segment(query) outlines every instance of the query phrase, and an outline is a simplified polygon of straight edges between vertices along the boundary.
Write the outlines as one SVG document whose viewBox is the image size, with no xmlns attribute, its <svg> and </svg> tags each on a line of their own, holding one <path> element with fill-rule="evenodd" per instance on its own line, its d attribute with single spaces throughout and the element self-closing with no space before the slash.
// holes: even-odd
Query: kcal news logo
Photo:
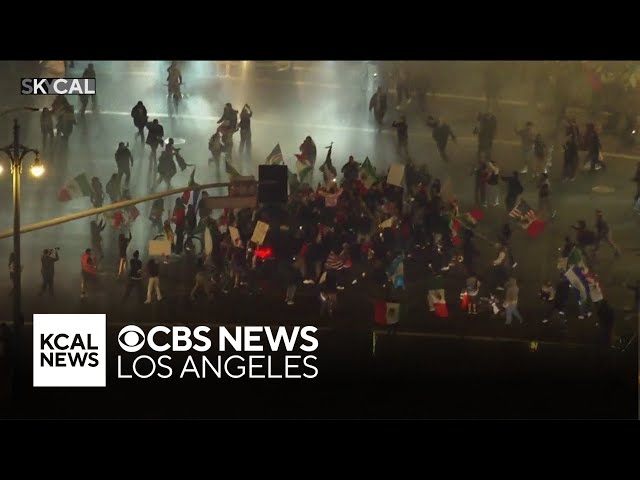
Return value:
<svg viewBox="0 0 640 480">
<path fill-rule="evenodd" d="M 106 387 L 106 314 L 33 314 L 33 387 Z"/>
<path fill-rule="evenodd" d="M 28 95 L 96 95 L 96 78 L 21 78 L 21 95 Z"/>
</svg>

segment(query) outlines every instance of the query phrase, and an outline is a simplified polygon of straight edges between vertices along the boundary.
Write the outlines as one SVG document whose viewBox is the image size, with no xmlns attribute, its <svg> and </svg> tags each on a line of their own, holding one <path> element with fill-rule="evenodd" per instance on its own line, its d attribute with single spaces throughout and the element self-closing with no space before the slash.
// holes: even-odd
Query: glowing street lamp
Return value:
<svg viewBox="0 0 640 480">
<path fill-rule="evenodd" d="M 0 149 L 0 151 L 9 157 L 13 182 L 13 199 L 14 219 L 13 238 L 15 259 L 14 286 L 13 296 L 14 304 L 13 312 L 14 316 L 14 325 L 18 348 L 20 348 L 20 340 L 24 323 L 21 310 L 21 269 L 20 228 L 20 194 L 21 186 L 20 179 L 22 171 L 22 166 L 24 158 L 30 153 L 34 153 L 36 157 L 34 162 L 30 169 L 33 176 L 37 178 L 43 175 L 44 169 L 40 159 L 38 150 L 27 147 L 20 143 L 20 128 L 17 119 L 15 119 L 13 130 L 14 135 L 12 144 Z M 32 111 L 39 111 L 35 108 L 20 108 Z M 11 109 L 8 113 L 19 109 Z"/>
</svg>

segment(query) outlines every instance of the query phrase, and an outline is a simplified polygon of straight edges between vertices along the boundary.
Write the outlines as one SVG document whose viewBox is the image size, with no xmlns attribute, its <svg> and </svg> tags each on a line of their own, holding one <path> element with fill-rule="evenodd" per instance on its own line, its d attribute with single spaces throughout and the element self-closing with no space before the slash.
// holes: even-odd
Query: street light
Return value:
<svg viewBox="0 0 640 480">
<path fill-rule="evenodd" d="M 21 346 L 20 341 L 24 324 L 21 309 L 21 270 L 20 229 L 20 189 L 21 187 L 20 178 L 22 171 L 23 160 L 29 153 L 34 153 L 36 158 L 31 168 L 31 173 L 36 177 L 40 177 L 44 172 L 44 168 L 40 160 L 38 150 L 27 147 L 20 143 L 20 128 L 17 119 L 14 119 L 13 140 L 12 144 L 0 149 L 0 152 L 4 153 L 10 158 L 10 169 L 12 174 L 13 184 L 13 200 L 14 220 L 13 237 L 15 260 L 14 287 L 13 297 L 14 305 L 13 311 L 15 334 L 18 340 L 17 344 L 19 349 Z M 0 116 L 15 110 L 24 110 L 37 111 L 40 109 L 34 108 L 24 108 L 14 109 L 2 113 Z"/>
</svg>

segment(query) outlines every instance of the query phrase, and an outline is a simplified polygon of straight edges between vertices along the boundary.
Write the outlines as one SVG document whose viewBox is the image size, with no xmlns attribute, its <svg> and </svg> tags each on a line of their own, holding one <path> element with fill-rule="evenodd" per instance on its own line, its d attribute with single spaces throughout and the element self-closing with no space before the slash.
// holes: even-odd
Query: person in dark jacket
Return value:
<svg viewBox="0 0 640 480">
<path fill-rule="evenodd" d="M 398 154 L 402 157 L 408 157 L 408 126 L 405 115 L 401 116 L 399 121 L 395 121 L 392 123 L 392 127 L 396 128 L 397 132 L 398 148 Z"/>
<path fill-rule="evenodd" d="M 552 209 L 550 198 L 550 183 L 549 178 L 547 173 L 542 173 L 539 183 L 538 188 L 538 207 L 539 213 L 543 212 L 550 217 L 553 218 L 555 217 L 556 211 Z"/>
<path fill-rule="evenodd" d="M 436 119 L 430 115 L 427 119 L 427 124 L 432 130 L 432 137 L 436 144 L 439 153 L 442 160 L 446 162 L 449 158 L 446 152 L 446 149 L 449 138 L 456 143 L 456 138 L 450 127 L 447 123 L 444 118 Z"/>
<path fill-rule="evenodd" d="M 124 174 L 124 178 L 125 188 L 129 189 L 128 188 L 130 180 L 130 168 L 133 164 L 133 157 L 127 145 L 123 142 L 119 142 L 118 148 L 114 155 L 117 166 L 119 179 L 121 180 Z"/>
<path fill-rule="evenodd" d="M 129 277 L 121 303 L 125 303 L 133 289 L 136 290 L 139 303 L 143 303 L 144 295 L 142 284 L 142 263 L 139 258 L 139 252 L 137 249 L 133 254 L 133 258 L 130 260 Z"/>
<path fill-rule="evenodd" d="M 40 293 L 41 296 L 48 289 L 51 296 L 54 296 L 54 284 L 53 286 L 55 271 L 55 264 L 59 259 L 58 249 L 57 248 L 53 250 L 45 249 L 41 258 L 41 271 L 43 282 Z"/>
<path fill-rule="evenodd" d="M 89 100 L 87 97 L 91 97 L 92 109 L 95 112 L 97 109 L 97 95 L 80 95 L 80 98 L 82 106 L 81 110 L 81 114 L 84 114 Z M 87 67 L 83 73 L 82 78 L 91 78 L 96 79 L 96 74 L 93 63 L 89 63 Z"/>
<path fill-rule="evenodd" d="M 387 110 L 387 94 L 382 87 L 378 87 L 377 91 L 371 98 L 369 104 L 369 111 L 373 111 L 375 120 L 378 125 L 378 131 L 382 130 L 384 116 Z"/>
<path fill-rule="evenodd" d="M 547 324 L 553 320 L 554 313 L 557 311 L 560 316 L 563 327 L 566 327 L 567 322 L 565 314 L 565 310 L 568 303 L 571 286 L 567 278 L 562 273 L 558 282 L 555 287 L 554 298 L 550 301 L 552 302 L 542 321 L 543 324 Z"/>
<path fill-rule="evenodd" d="M 151 157 L 154 161 L 156 158 L 157 147 L 163 143 L 164 131 L 163 127 L 155 118 L 151 123 L 147 123 L 146 128 L 147 126 L 148 132 L 146 142 L 151 148 Z"/>
<path fill-rule="evenodd" d="M 317 149 L 315 144 L 311 136 L 307 136 L 301 145 L 300 144 L 299 150 L 305 159 L 309 161 L 312 166 L 314 165 L 316 160 L 317 154 Z"/>
<path fill-rule="evenodd" d="M 43 147 L 45 147 L 52 144 L 54 135 L 53 124 L 53 113 L 49 109 L 45 107 L 42 111 L 40 119 L 41 130 L 43 141 Z"/>
<path fill-rule="evenodd" d="M 602 210 L 597 209 L 596 212 L 596 237 L 595 250 L 597 251 L 599 248 L 601 240 L 607 243 L 613 248 L 615 257 L 620 257 L 620 250 L 617 245 L 613 242 L 610 228 L 608 224 L 604 218 Z"/>
<path fill-rule="evenodd" d="M 131 111 L 131 116 L 133 119 L 134 125 L 138 130 L 138 134 L 143 144 L 145 141 L 144 129 L 147 125 L 148 121 L 148 117 L 147 110 L 142 101 L 138 101 Z"/>
<path fill-rule="evenodd" d="M 569 136 L 563 146 L 564 153 L 563 164 L 563 181 L 574 181 L 575 179 L 579 162 L 579 146 L 577 140 L 573 140 L 573 136 Z"/>
<path fill-rule="evenodd" d="M 595 173 L 596 170 L 607 168 L 602 160 L 602 156 L 601 152 L 602 148 L 599 135 L 593 123 L 587 123 L 585 131 L 585 136 L 584 140 L 587 151 L 586 159 L 590 164 L 590 173 Z"/>
<path fill-rule="evenodd" d="M 222 124 L 226 121 L 229 121 L 228 127 L 233 131 L 237 130 L 238 118 L 238 111 L 234 110 L 231 103 L 226 103 L 221 118 L 217 122 L 217 124 Z"/>
<path fill-rule="evenodd" d="M 359 169 L 360 165 L 355 161 L 353 156 L 350 156 L 347 163 L 342 167 L 341 171 L 344 176 L 345 182 L 350 184 L 358 179 Z"/>
<path fill-rule="evenodd" d="M 253 112 L 248 104 L 245 104 L 240 114 L 240 120 L 239 125 L 240 133 L 240 137 L 239 152 L 242 156 L 245 150 L 247 157 L 251 157 L 251 127 L 250 125 Z"/>
<path fill-rule="evenodd" d="M 501 176 L 502 180 L 507 183 L 507 193 L 505 201 L 506 207 L 509 213 L 516 205 L 519 197 L 523 193 L 524 189 L 519 179 L 518 171 L 513 171 L 513 175 L 509 177 L 505 176 Z"/>
</svg>

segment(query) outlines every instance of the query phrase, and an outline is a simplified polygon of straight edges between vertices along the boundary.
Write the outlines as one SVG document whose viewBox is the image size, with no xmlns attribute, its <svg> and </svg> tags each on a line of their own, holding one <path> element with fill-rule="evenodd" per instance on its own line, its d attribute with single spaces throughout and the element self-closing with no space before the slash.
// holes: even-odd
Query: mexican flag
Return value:
<svg viewBox="0 0 640 480">
<path fill-rule="evenodd" d="M 59 201 L 65 202 L 83 196 L 91 196 L 92 192 L 92 188 L 89 180 L 86 174 L 82 173 L 71 180 L 60 190 L 57 197 Z"/>
<path fill-rule="evenodd" d="M 299 154 L 295 154 L 297 159 L 296 164 L 296 168 L 298 179 L 301 184 L 304 183 L 311 185 L 312 181 L 313 167 L 309 161 L 303 155 Z"/>
<path fill-rule="evenodd" d="M 392 303 L 381 301 L 376 301 L 374 305 L 374 321 L 376 324 L 385 326 L 397 324 L 407 316 L 407 304 Z"/>
<path fill-rule="evenodd" d="M 567 258 L 567 268 L 572 268 L 570 267 L 576 266 L 586 272 L 588 271 L 584 257 L 584 256 L 580 248 L 574 246 Z"/>
<path fill-rule="evenodd" d="M 590 289 L 585 272 L 579 267 L 574 265 L 574 266 L 568 269 L 564 275 L 569 281 L 572 287 L 576 289 L 579 295 L 579 299 L 580 303 L 590 302 Z"/>
<path fill-rule="evenodd" d="M 230 178 L 236 177 L 242 175 L 227 161 L 225 161 L 225 170 L 227 174 L 228 174 Z"/>
<path fill-rule="evenodd" d="M 134 206 L 130 206 L 123 210 L 119 210 L 107 212 L 103 213 L 106 219 L 110 220 L 112 227 L 117 230 L 134 222 L 140 214 L 139 210 Z"/>
<path fill-rule="evenodd" d="M 359 169 L 359 175 L 360 179 L 368 190 L 378 179 L 375 168 L 367 156 Z"/>
</svg>

